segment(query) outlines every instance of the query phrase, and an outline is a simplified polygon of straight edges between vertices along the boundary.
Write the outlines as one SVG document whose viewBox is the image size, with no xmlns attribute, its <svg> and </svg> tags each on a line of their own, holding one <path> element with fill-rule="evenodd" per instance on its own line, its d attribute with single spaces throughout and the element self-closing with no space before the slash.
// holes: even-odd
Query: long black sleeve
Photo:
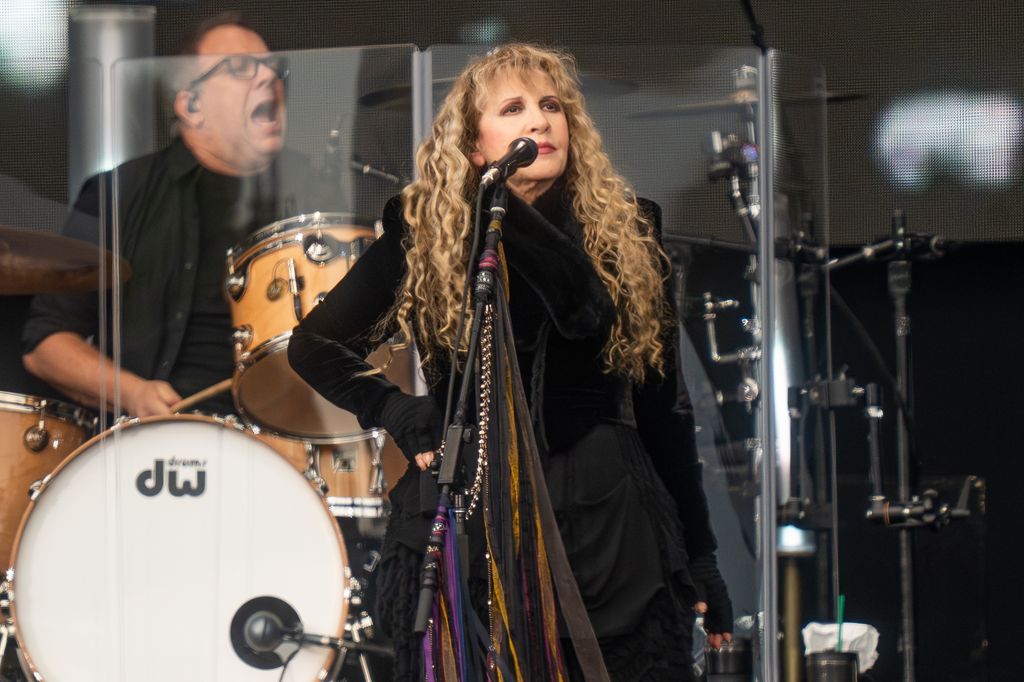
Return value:
<svg viewBox="0 0 1024 682">
<path fill-rule="evenodd" d="M 695 421 L 692 403 L 679 369 L 678 356 L 678 320 L 666 279 L 665 303 L 667 311 L 663 317 L 664 375 L 660 376 L 652 370 L 648 372 L 645 382 L 634 390 L 634 410 L 639 432 L 657 472 L 676 503 L 684 529 L 687 551 L 692 558 L 713 551 L 717 545 L 710 523 L 710 516 L 702 482 L 702 467 L 698 458 L 695 435 Z M 659 243 L 661 233 L 660 210 L 654 203 L 643 202 L 642 206 L 654 223 Z"/>
<path fill-rule="evenodd" d="M 392 307 L 405 270 L 400 198 L 396 197 L 388 202 L 383 214 L 384 234 L 374 242 L 320 304 L 313 309 L 294 330 L 288 349 L 288 360 L 297 373 L 325 398 L 356 415 L 363 429 L 381 425 L 381 412 L 388 396 L 400 390 L 381 375 L 359 376 L 370 368 L 364 358 L 372 351 L 376 341 L 374 333 L 380 320 Z"/>
</svg>

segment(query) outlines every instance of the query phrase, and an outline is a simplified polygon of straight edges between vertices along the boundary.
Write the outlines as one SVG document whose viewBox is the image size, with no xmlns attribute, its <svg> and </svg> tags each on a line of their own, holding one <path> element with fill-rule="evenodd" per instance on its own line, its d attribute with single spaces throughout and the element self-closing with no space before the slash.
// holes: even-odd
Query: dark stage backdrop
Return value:
<svg viewBox="0 0 1024 682">
<path fill-rule="evenodd" d="M 963 240 L 1000 241 L 1024 240 L 1024 224 L 1016 207 L 1024 186 L 1021 157 L 1024 140 L 1024 55 L 1018 39 L 1024 28 L 1024 5 L 1002 0 L 979 0 L 972 3 L 872 0 L 851 4 L 816 0 L 753 2 L 764 28 L 769 45 L 823 64 L 830 92 L 830 142 L 831 232 L 834 243 L 856 244 L 887 231 L 892 207 L 906 208 L 913 229 Z M 749 30 L 738 0 L 539 2 L 532 0 L 510 3 L 491 0 L 377 1 L 324 2 L 317 0 L 171 0 L 149 2 L 157 7 L 157 49 L 160 54 L 174 53 L 183 35 L 201 19 L 228 8 L 245 10 L 275 50 L 403 43 L 429 44 L 524 39 L 562 46 L 656 44 L 706 46 L 749 45 Z M 56 229 L 60 215 L 46 200 L 64 204 L 77 189 L 66 187 L 66 37 L 61 36 L 70 0 L 0 2 L 0 97 L 5 104 L 0 141 L 0 175 L 7 176 L 0 200 L 19 183 L 39 195 L 38 205 L 0 213 L 0 220 Z M 720 203 L 722 198 L 709 192 L 707 201 Z"/>
<path fill-rule="evenodd" d="M 853 246 L 888 232 L 891 209 L 904 207 L 914 230 L 974 242 L 1024 242 L 1024 225 L 1018 206 L 1024 195 L 1024 103 L 1024 3 L 1001 0 L 958 2 L 868 0 L 852 3 L 829 0 L 753 0 L 770 46 L 823 64 L 828 78 L 830 226 L 833 243 Z M 1003 358 L 1017 356 L 1021 287 L 1011 276 L 1023 247 L 995 245 L 959 253 L 947 266 L 925 268 L 911 299 L 921 310 L 917 348 L 919 474 L 936 476 L 976 472 L 989 478 L 990 522 L 984 535 L 975 523 L 958 532 L 970 540 L 935 552 L 935 536 L 919 542 L 919 638 L 922 679 L 1016 679 L 1015 646 L 1022 639 L 1020 582 L 1001 547 L 1016 544 L 1022 531 L 1015 489 L 1020 446 L 1003 415 L 1019 416 L 1024 409 L 1006 374 L 1020 371 Z M 226 9 L 242 9 L 276 50 L 401 43 L 430 44 L 530 40 L 579 50 L 592 45 L 693 45 L 695 50 L 749 45 L 749 30 L 738 0 L 507 2 L 484 0 L 383 1 L 379 0 L 169 0 L 146 3 L 157 6 L 157 53 L 173 54 L 183 36 L 199 21 Z M 0 222 L 56 230 L 73 189 L 67 186 L 66 16 L 71 0 L 0 1 Z M 898 679 L 894 626 L 898 611 L 893 539 L 860 524 L 861 504 L 844 502 L 849 533 L 843 551 L 851 617 L 884 624 L 884 656 L 873 679 Z M 876 271 L 850 271 L 836 282 L 887 352 L 887 300 Z M 842 466 L 844 495 L 862 495 L 865 455 L 852 445 Z M 849 362 L 859 380 L 873 379 L 856 349 L 838 348 L 840 364 Z M 980 586 L 978 547 L 982 534 L 988 544 L 989 583 Z M 16 327 L 21 299 L 2 304 L 7 332 Z M 933 580 L 939 574 L 970 576 L 971 590 Z M 721 211 L 722 195 L 711 192 L 691 200 L 710 202 L 700 213 Z M 846 434 L 850 444 L 862 437 L 854 424 Z M 5 358 L 16 357 L 16 343 L 2 346 Z M 850 329 L 839 326 L 837 337 L 851 338 Z M 954 646 L 947 643 L 950 632 L 961 633 Z"/>
</svg>

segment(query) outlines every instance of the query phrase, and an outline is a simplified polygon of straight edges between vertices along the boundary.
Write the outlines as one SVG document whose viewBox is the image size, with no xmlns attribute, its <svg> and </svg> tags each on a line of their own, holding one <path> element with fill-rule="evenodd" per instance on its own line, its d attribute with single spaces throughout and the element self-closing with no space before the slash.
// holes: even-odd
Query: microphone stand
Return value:
<svg viewBox="0 0 1024 682">
<path fill-rule="evenodd" d="M 438 502 L 438 510 L 427 546 L 421 577 L 421 587 L 414 624 L 414 632 L 422 636 L 428 630 L 435 594 L 439 584 L 440 559 L 447 531 L 447 511 L 451 504 L 452 489 L 461 490 L 464 486 L 464 469 L 463 450 L 472 440 L 472 427 L 467 424 L 467 404 L 480 345 L 480 335 L 486 307 L 493 301 L 498 264 L 497 251 L 501 236 L 502 221 L 507 209 L 507 191 L 502 184 L 495 188 L 490 210 L 491 218 L 484 241 L 484 245 L 478 261 L 474 292 L 474 313 L 466 359 L 454 415 L 447 429 L 437 482 L 441 489 Z M 466 533 L 464 495 L 456 492 L 455 516 L 463 583 L 460 587 L 468 598 L 465 582 L 468 571 L 468 537 Z M 453 363 L 452 373 L 458 369 Z"/>
<path fill-rule="evenodd" d="M 764 34 L 764 29 L 757 20 L 753 9 L 751 0 L 741 0 L 741 4 L 743 8 L 746 18 L 751 29 L 751 41 L 763 54 L 767 54 L 768 48 Z"/>
</svg>

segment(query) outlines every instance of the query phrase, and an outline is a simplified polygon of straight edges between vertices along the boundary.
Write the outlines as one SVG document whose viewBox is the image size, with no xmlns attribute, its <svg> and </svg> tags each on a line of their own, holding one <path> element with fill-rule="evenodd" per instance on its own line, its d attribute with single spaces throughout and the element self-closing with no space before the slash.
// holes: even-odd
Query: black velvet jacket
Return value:
<svg viewBox="0 0 1024 682">
<path fill-rule="evenodd" d="M 528 390 L 541 453 L 565 451 L 601 421 L 635 424 L 656 469 L 676 503 L 684 529 L 687 552 L 692 558 L 715 550 L 696 452 L 692 406 L 677 369 L 677 324 L 665 324 L 665 377 L 652 370 L 643 385 L 633 387 L 626 379 L 602 371 L 601 353 L 616 313 L 611 300 L 582 247 L 582 231 L 558 185 L 530 206 L 511 195 L 502 238 L 509 265 L 509 302 L 520 370 Z M 388 202 L 383 214 L 384 234 L 373 244 L 332 292 L 296 327 L 289 348 L 289 358 L 296 371 L 330 401 L 356 414 L 364 428 L 381 425 L 381 412 L 390 394 L 399 389 L 381 376 L 356 376 L 369 367 L 363 359 L 373 348 L 372 329 L 391 307 L 406 271 L 402 242 L 406 232 L 398 196 Z M 419 475 L 413 466 L 400 484 L 403 508 L 417 507 L 418 487 L 409 480 Z M 650 201 L 642 205 L 660 232 L 660 209 Z M 431 390 L 442 409 L 446 380 Z"/>
</svg>

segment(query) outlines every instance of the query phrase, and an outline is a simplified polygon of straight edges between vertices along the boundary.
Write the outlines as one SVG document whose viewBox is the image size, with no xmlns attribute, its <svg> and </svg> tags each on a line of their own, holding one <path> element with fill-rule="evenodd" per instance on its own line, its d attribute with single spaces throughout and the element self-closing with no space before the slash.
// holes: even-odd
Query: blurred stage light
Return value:
<svg viewBox="0 0 1024 682">
<path fill-rule="evenodd" d="M 965 186 L 986 189 L 1003 189 L 1015 182 L 1022 138 L 1024 106 L 1020 99 L 1004 93 L 961 90 L 940 90 L 894 101 L 880 116 L 876 127 L 873 151 L 878 164 L 891 182 L 901 190 L 927 190 L 939 176 L 951 178 Z"/>
<path fill-rule="evenodd" d="M 489 16 L 465 22 L 458 28 L 459 42 L 486 44 L 505 42 L 509 40 L 510 32 L 509 25 L 506 19 L 500 16 Z"/>
<path fill-rule="evenodd" d="M 66 69 L 67 51 L 67 21 L 69 0 L 0 0 L 0 79 L 16 87 L 30 92 L 49 87 L 59 81 Z"/>
</svg>

